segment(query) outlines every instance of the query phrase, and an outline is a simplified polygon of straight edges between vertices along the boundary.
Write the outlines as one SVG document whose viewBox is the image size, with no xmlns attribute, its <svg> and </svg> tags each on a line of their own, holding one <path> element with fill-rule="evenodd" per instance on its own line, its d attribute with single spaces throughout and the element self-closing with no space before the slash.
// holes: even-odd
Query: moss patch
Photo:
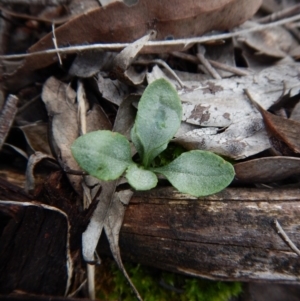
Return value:
<svg viewBox="0 0 300 301">
<path fill-rule="evenodd" d="M 173 273 L 166 272 L 138 265 L 129 264 L 125 264 L 127 271 L 139 292 L 145 301 L 228 301 L 231 297 L 239 295 L 242 291 L 242 284 L 237 282 L 226 282 L 212 281 L 204 279 L 193 278 Z M 115 263 L 110 260 L 106 260 L 97 273 L 97 298 L 104 300 L 112 300 L 129 301 L 136 300 L 124 276 L 118 269 Z"/>
</svg>

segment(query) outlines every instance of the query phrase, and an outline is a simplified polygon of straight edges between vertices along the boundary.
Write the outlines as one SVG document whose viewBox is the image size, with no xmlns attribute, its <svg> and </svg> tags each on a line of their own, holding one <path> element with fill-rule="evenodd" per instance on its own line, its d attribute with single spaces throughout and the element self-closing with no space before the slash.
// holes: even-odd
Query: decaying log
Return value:
<svg viewBox="0 0 300 301">
<path fill-rule="evenodd" d="M 20 292 L 28 294 L 63 296 L 77 289 L 84 279 L 84 266 L 81 259 L 81 235 L 87 225 L 89 213 L 78 210 L 75 202 L 76 198 L 74 194 L 67 189 L 68 183 L 59 171 L 50 175 L 40 192 L 35 198 L 31 195 L 26 194 L 22 189 L 0 178 L 0 294 L 10 294 L 14 292 Z"/>
<path fill-rule="evenodd" d="M 163 269 L 186 274 L 221 280 L 258 281 L 267 281 L 291 283 L 300 283 L 300 258 L 294 253 L 277 232 L 274 221 L 277 220 L 293 243 L 299 246 L 300 212 L 300 189 L 267 189 L 229 188 L 218 194 L 209 197 L 195 198 L 178 192 L 170 188 L 164 187 L 141 193 L 135 193 L 127 209 L 120 237 L 120 247 L 123 259 Z M 7 294 L 19 290 L 29 293 L 63 296 L 69 286 L 69 292 L 74 290 L 83 278 L 80 252 L 81 248 L 81 235 L 87 224 L 90 213 L 77 211 L 73 194 L 68 192 L 66 179 L 58 172 L 51 175 L 41 191 L 38 203 L 21 189 L 0 179 L 0 263 L 0 294 Z M 71 255 L 73 267 L 72 283 L 70 288 L 70 272 L 67 267 L 67 252 Z M 102 252 L 104 246 L 100 244 Z"/>
<path fill-rule="evenodd" d="M 270 281 L 292 283 L 300 283 L 300 258 L 290 248 L 277 233 L 274 222 L 276 218 L 288 236 L 296 245 L 300 246 L 300 189 L 227 189 L 216 195 L 197 199 L 177 192 L 170 188 L 161 188 L 145 193 L 136 193 L 132 199 L 126 213 L 120 237 L 120 247 L 123 259 L 133 261 L 167 270 L 214 279 L 225 280 L 254 281 Z"/>
</svg>

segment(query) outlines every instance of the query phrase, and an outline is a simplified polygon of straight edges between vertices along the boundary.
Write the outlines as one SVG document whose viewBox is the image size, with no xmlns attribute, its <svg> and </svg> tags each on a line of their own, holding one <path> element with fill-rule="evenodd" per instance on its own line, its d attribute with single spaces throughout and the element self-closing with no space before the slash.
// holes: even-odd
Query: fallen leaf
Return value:
<svg viewBox="0 0 300 301">
<path fill-rule="evenodd" d="M 219 132 L 218 128 L 206 128 L 196 129 L 185 133 L 185 134 L 175 138 L 173 141 L 180 144 L 184 147 L 189 150 L 197 149 L 211 151 L 220 155 L 234 159 L 239 160 L 261 152 L 271 147 L 270 143 L 262 121 L 258 116 L 252 116 L 239 120 L 239 119 L 224 130 Z"/>
<path fill-rule="evenodd" d="M 140 0 L 134 5 L 130 6 L 118 1 L 110 4 L 103 8 L 94 9 L 71 20 L 58 28 L 55 32 L 58 47 L 69 45 L 80 45 L 84 43 L 90 44 L 99 42 L 112 43 L 132 42 L 140 38 L 147 33 L 148 30 L 152 29 L 157 31 L 157 39 L 162 40 L 172 38 L 184 38 L 201 35 L 212 30 L 227 30 L 242 23 L 251 17 L 257 10 L 261 4 L 261 0 L 254 0 L 250 2 L 245 0 L 221 0 L 212 2 L 210 1 L 196 1 L 191 0 L 183 2 L 180 0 L 166 1 L 154 0 L 150 1 L 146 0 Z M 57 55 L 49 54 L 45 54 L 27 57 L 24 64 L 16 74 L 31 71 L 45 67 L 57 61 Z M 28 49 L 28 53 L 32 53 L 53 48 L 52 33 L 50 33 Z"/>
<path fill-rule="evenodd" d="M 213 60 L 227 65 L 229 66 L 236 67 L 235 59 L 234 54 L 234 49 L 233 44 L 231 38 L 230 40 L 226 40 L 223 44 L 211 45 L 207 45 L 205 46 L 206 50 L 205 54 L 205 58 L 209 60 Z M 232 75 L 232 74 L 233 73 L 216 68 L 215 68 L 222 78 L 229 77 L 233 76 Z"/>
<path fill-rule="evenodd" d="M 261 158 L 238 163 L 234 165 L 236 175 L 236 179 L 240 181 L 252 183 L 264 183 L 273 182 L 277 181 L 282 180 L 291 176 L 300 175 L 300 158 L 275 156 L 273 157 Z"/>
<path fill-rule="evenodd" d="M 122 261 L 120 252 L 119 247 L 119 235 L 120 231 L 123 221 L 125 213 L 126 208 L 133 194 L 132 190 L 124 190 L 116 193 L 114 195 L 110 209 L 106 217 L 104 226 L 105 232 L 109 242 L 111 251 L 114 258 L 120 269 L 123 273 L 129 283 L 135 294 L 139 301 L 143 300 L 138 291 L 134 285 L 126 271 Z"/>
<path fill-rule="evenodd" d="M 79 53 L 73 62 L 69 70 L 69 75 L 76 76 L 82 78 L 86 78 L 91 77 L 97 74 L 100 70 L 103 71 L 111 70 L 113 65 L 113 61 L 116 55 L 116 54 L 111 52 L 97 51 L 86 51 L 82 53 Z"/>
<path fill-rule="evenodd" d="M 115 120 L 114 131 L 121 133 L 130 140 L 130 133 L 132 126 L 133 126 L 136 114 L 136 110 L 133 105 L 133 102 L 137 102 L 140 98 L 140 96 L 136 95 L 130 95 L 122 101 L 117 112 L 116 118 Z"/>
<path fill-rule="evenodd" d="M 45 123 L 32 123 L 34 124 L 30 124 L 23 126 L 19 127 L 23 133 L 27 142 L 29 146 L 33 152 L 37 151 L 41 152 L 45 154 L 51 155 L 51 152 L 48 140 L 48 125 Z"/>
<path fill-rule="evenodd" d="M 104 221 L 108 212 L 115 190 L 118 181 L 110 181 L 105 183 L 106 184 L 101 186 L 101 193 L 98 199 L 98 204 L 96 208 L 93 213 L 87 228 L 82 235 L 82 254 L 85 261 L 89 263 L 95 263 L 94 253 L 95 251 L 100 237 L 104 226 Z"/>
<path fill-rule="evenodd" d="M 182 102 L 183 110 L 183 121 L 200 126 L 207 126 L 226 127 L 237 121 L 254 114 L 253 109 L 249 103 L 248 99 L 244 92 L 245 89 L 249 89 L 255 98 L 263 107 L 267 109 L 277 101 L 282 96 L 283 82 L 285 82 L 286 90 L 290 91 L 290 96 L 292 97 L 297 94 L 300 87 L 298 76 L 300 69 L 300 63 L 295 63 L 270 67 L 258 73 L 253 73 L 247 76 L 226 78 L 218 80 L 183 81 L 185 87 L 181 88 L 177 81 L 173 77 L 169 76 L 156 66 L 151 73 L 147 74 L 148 84 L 159 78 L 165 78 L 175 86 Z"/>
<path fill-rule="evenodd" d="M 18 99 L 17 97 L 13 95 L 9 95 L 0 113 L 0 149 L 1 149 L 4 143 L 10 129 L 12 125 L 17 112 L 17 105 Z"/>
<path fill-rule="evenodd" d="M 274 27 L 263 30 L 249 33 L 240 35 L 239 40 L 243 41 L 246 45 L 250 47 L 256 51 L 256 55 L 264 55 L 276 58 L 284 58 L 290 50 L 295 43 L 293 38 L 289 31 L 282 27 Z M 257 25 L 256 23 L 248 21 L 240 27 L 244 29 Z"/>
<path fill-rule="evenodd" d="M 42 96 L 43 102 L 45 103 L 48 113 L 50 122 L 49 127 L 50 127 L 49 142 L 53 152 L 62 168 L 67 167 L 72 170 L 79 170 L 79 166 L 71 154 L 71 146 L 74 140 L 78 137 L 79 129 L 77 115 L 77 106 L 75 102 L 76 92 L 69 86 L 52 77 L 50 77 L 45 83 L 43 87 Z M 70 182 L 73 187 L 78 194 L 82 195 L 81 179 L 77 175 L 67 174 Z"/>
<path fill-rule="evenodd" d="M 294 108 L 291 114 L 290 119 L 296 121 L 300 122 L 300 101 Z"/>
<path fill-rule="evenodd" d="M 114 63 L 113 61 L 115 72 L 122 72 L 124 73 L 129 67 L 136 57 L 137 55 L 148 41 L 155 38 L 156 32 L 152 30 L 144 36 L 137 40 L 132 43 L 125 48 L 114 58 Z"/>
<path fill-rule="evenodd" d="M 278 140 L 289 147 L 292 151 L 296 153 L 300 153 L 300 142 L 299 138 L 300 128 L 300 122 L 299 122 L 274 115 L 265 110 L 265 109 L 252 98 L 250 92 L 246 91 L 247 94 L 252 103 L 257 109 L 259 111 L 263 118 L 266 129 L 272 141 L 272 136 Z"/>
<path fill-rule="evenodd" d="M 34 154 L 30 156 L 27 164 L 26 173 L 26 177 L 25 190 L 28 192 L 33 192 L 35 187 L 35 180 L 34 173 L 34 169 L 39 162 L 45 159 L 51 159 L 49 160 L 55 161 L 55 159 L 51 156 L 50 155 L 39 152 L 35 152 Z"/>
<path fill-rule="evenodd" d="M 113 80 L 108 77 L 104 77 L 106 74 L 100 71 L 97 75 L 97 82 L 98 88 L 101 93 L 103 98 L 119 106 L 124 99 L 129 95 L 129 88 L 128 86 L 117 79 Z"/>
<path fill-rule="evenodd" d="M 114 65 L 112 72 L 119 80 L 130 85 L 134 85 L 134 84 L 130 79 L 130 75 L 131 77 L 133 76 L 133 72 L 132 67 L 129 71 L 129 73 L 127 73 L 128 69 L 139 53 L 142 49 L 144 47 L 145 43 L 154 38 L 155 38 L 156 32 L 154 31 L 150 31 L 150 32 L 141 38 L 132 43 L 121 51 L 114 59 L 113 63 Z"/>
</svg>

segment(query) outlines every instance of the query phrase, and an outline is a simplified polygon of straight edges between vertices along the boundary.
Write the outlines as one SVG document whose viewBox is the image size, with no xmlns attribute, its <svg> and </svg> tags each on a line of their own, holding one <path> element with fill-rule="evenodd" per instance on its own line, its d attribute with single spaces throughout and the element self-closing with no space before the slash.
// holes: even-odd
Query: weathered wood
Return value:
<svg viewBox="0 0 300 301">
<path fill-rule="evenodd" d="M 39 190 L 39 194 L 34 197 L 26 193 L 21 189 L 0 178 L 0 294 L 9 294 L 16 291 L 20 291 L 24 293 L 57 296 L 62 296 L 77 289 L 84 279 L 84 266 L 81 259 L 81 235 L 87 224 L 90 213 L 81 211 L 75 203 L 76 197 L 73 192 L 68 189 L 68 180 L 59 172 L 54 172 Z"/>
<path fill-rule="evenodd" d="M 300 283 L 300 258 L 286 244 L 276 232 L 274 220 L 277 219 L 292 241 L 299 246 L 300 234 L 300 189 L 281 190 L 273 189 L 228 189 L 216 195 L 197 199 L 190 196 L 181 194 L 169 188 L 160 188 L 147 193 L 136 193 L 132 199 L 126 213 L 120 237 L 120 246 L 123 259 L 133 261 L 167 270 L 214 279 L 249 281 L 270 281 L 294 283 Z"/>
<path fill-rule="evenodd" d="M 69 289 L 71 275 L 67 268 L 67 264 L 69 255 L 69 237 L 66 236 L 69 231 L 67 216 L 60 211 L 53 207 L 47 206 L 46 208 L 34 203 L 26 202 L 0 201 L 0 213 L 1 219 L 7 220 L 2 226 L 0 240 L 0 293 L 10 293 L 15 290 L 19 290 L 31 293 L 54 295 L 64 295 L 67 287 Z"/>
</svg>

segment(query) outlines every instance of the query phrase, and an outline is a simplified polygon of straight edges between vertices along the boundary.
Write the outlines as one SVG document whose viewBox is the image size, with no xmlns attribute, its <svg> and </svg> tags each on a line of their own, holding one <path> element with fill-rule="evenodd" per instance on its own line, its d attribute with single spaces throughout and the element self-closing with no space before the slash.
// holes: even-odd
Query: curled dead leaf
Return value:
<svg viewBox="0 0 300 301">
<path fill-rule="evenodd" d="M 261 158 L 247 161 L 235 164 L 234 167 L 236 175 L 236 179 L 240 181 L 252 183 L 264 183 L 277 181 L 282 180 L 291 176 L 298 175 L 300 174 L 300 158 L 275 156 L 273 157 Z"/>
<path fill-rule="evenodd" d="M 286 146 L 296 153 L 300 153 L 300 141 L 299 137 L 300 129 L 300 122 L 295 121 L 271 114 L 260 106 L 256 101 L 254 101 L 249 91 L 247 89 L 245 92 L 253 104 L 261 114 L 263 118 L 265 126 L 270 138 L 275 138 L 281 145 Z"/>
</svg>

